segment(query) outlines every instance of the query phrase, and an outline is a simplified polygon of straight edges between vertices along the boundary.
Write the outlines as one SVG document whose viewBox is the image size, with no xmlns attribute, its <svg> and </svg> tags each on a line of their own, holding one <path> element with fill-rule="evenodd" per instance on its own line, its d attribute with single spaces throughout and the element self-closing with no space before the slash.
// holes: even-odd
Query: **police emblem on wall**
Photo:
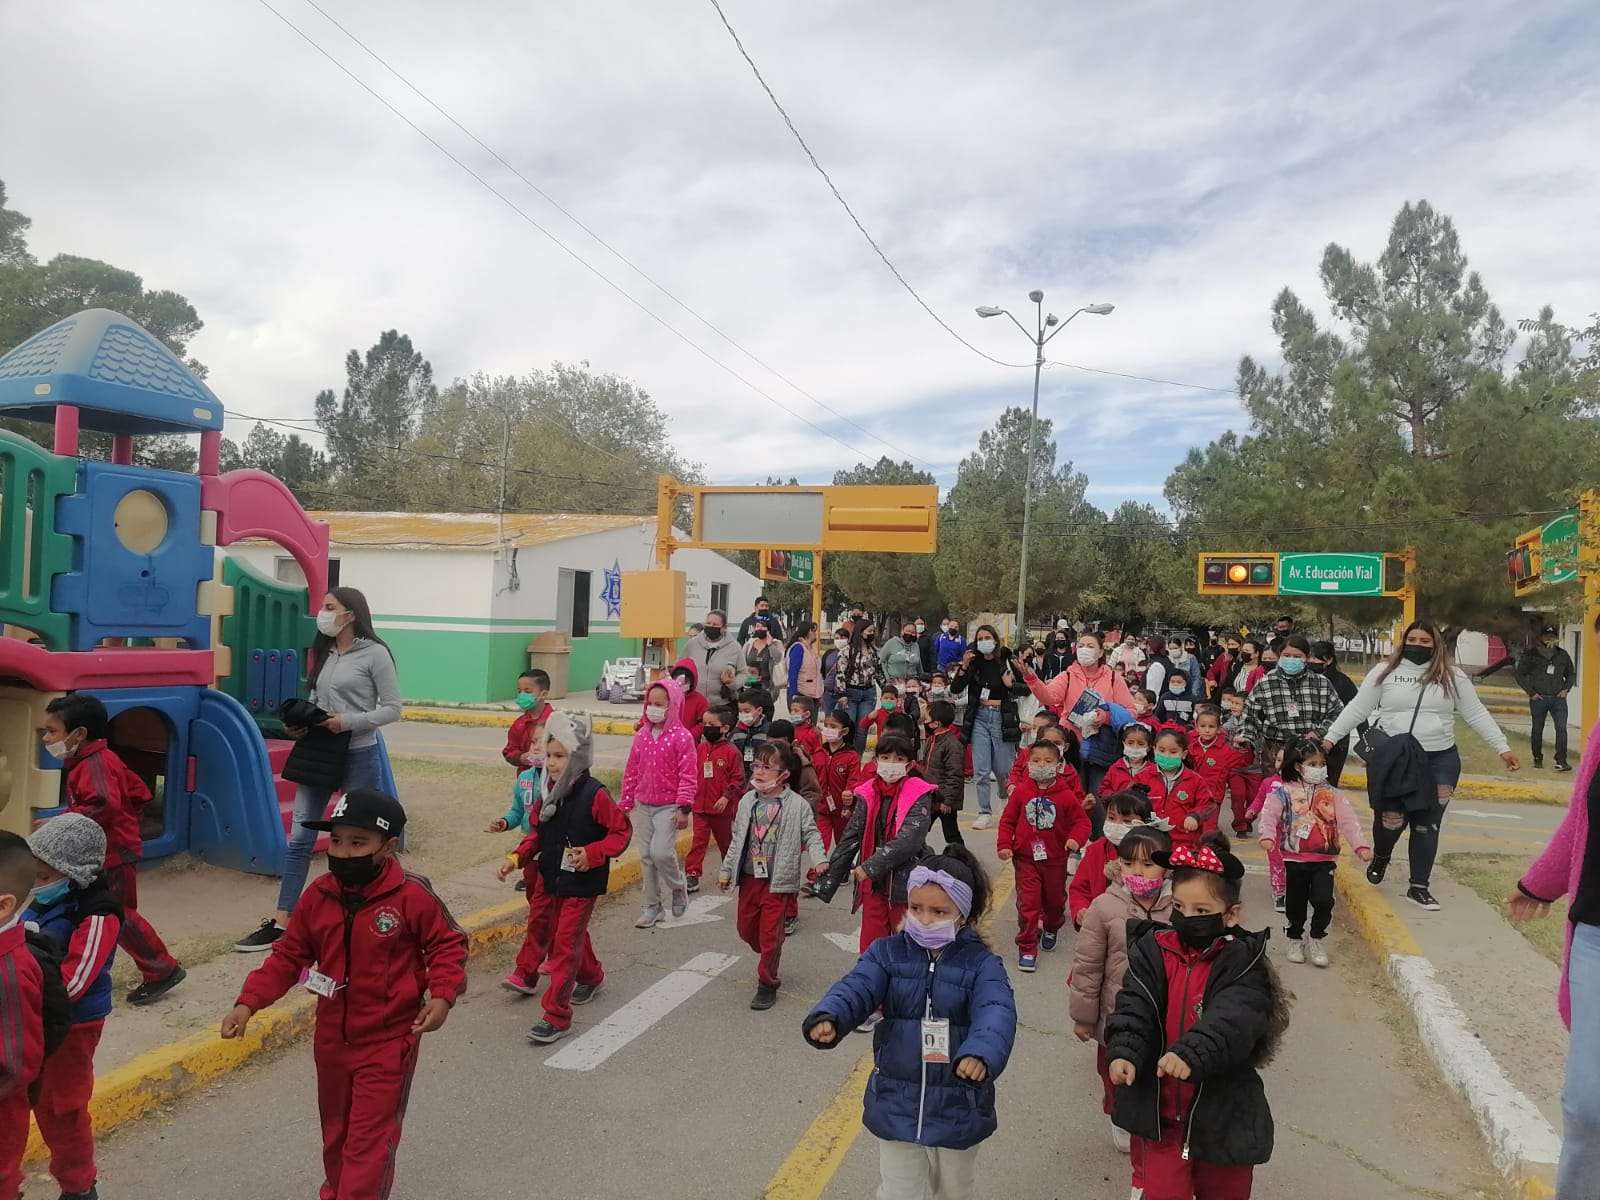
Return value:
<svg viewBox="0 0 1600 1200">
<path fill-rule="evenodd" d="M 606 605 L 607 619 L 620 617 L 622 581 L 619 560 L 614 560 L 612 567 L 604 569 L 604 584 L 599 596 Z"/>
</svg>

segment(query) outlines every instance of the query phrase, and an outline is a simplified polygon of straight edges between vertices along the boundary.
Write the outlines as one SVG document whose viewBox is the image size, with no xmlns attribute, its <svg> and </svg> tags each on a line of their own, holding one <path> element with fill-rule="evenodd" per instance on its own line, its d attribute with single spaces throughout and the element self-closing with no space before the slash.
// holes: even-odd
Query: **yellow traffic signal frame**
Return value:
<svg viewBox="0 0 1600 1200">
<path fill-rule="evenodd" d="M 1276 552 L 1201 552 L 1197 558 L 1197 593 L 1207 595 L 1240 596 L 1277 596 L 1280 576 L 1280 555 Z M 1270 584 L 1258 585 L 1247 582 L 1240 584 L 1208 584 L 1205 579 L 1207 564 L 1222 561 L 1225 567 L 1240 564 L 1252 566 L 1265 562 L 1272 564 L 1272 580 Z"/>
</svg>

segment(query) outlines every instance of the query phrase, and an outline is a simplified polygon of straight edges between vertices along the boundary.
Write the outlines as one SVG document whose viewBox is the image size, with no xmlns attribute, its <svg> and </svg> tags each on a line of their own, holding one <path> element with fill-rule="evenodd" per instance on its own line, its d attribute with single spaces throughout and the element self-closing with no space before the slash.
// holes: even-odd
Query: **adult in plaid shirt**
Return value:
<svg viewBox="0 0 1600 1200">
<path fill-rule="evenodd" d="M 1269 672 L 1248 695 L 1242 721 L 1242 730 L 1235 743 L 1256 750 L 1257 769 L 1266 775 L 1275 772 L 1278 752 L 1286 743 L 1307 738 L 1320 741 L 1344 705 L 1329 679 L 1308 669 L 1310 643 L 1303 635 L 1292 633 L 1282 641 L 1277 668 Z"/>
</svg>

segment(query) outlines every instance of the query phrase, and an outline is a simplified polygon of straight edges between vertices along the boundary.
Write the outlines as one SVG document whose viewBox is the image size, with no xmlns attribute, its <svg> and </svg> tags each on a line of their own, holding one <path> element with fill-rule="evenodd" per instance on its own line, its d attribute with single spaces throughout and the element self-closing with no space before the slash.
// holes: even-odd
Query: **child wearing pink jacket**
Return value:
<svg viewBox="0 0 1600 1200">
<path fill-rule="evenodd" d="M 1264 789 L 1257 833 L 1263 848 L 1280 853 L 1285 871 L 1285 909 L 1290 963 L 1311 962 L 1320 968 L 1330 965 L 1325 942 L 1334 906 L 1334 871 L 1342 840 L 1349 843 L 1363 862 L 1372 858 L 1371 843 L 1343 793 L 1329 785 L 1325 754 L 1320 745 L 1309 740 L 1286 745 L 1277 779 Z M 1305 935 L 1308 903 L 1311 911 L 1309 936 Z"/>
<path fill-rule="evenodd" d="M 698 788 L 698 754 L 694 737 L 680 720 L 685 694 L 677 681 L 669 678 L 649 685 L 645 698 L 644 719 L 635 734 L 623 776 L 619 808 L 632 819 L 641 854 L 643 907 L 636 928 L 651 928 L 661 920 L 668 905 L 674 918 L 682 916 L 687 909 L 687 884 L 677 852 L 677 833 L 687 827 Z"/>
</svg>

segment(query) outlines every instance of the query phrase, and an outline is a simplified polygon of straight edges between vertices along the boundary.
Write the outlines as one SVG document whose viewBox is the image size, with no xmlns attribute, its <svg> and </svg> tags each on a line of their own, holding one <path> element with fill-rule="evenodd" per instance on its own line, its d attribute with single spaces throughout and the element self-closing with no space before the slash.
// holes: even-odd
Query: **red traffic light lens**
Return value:
<svg viewBox="0 0 1600 1200">
<path fill-rule="evenodd" d="M 1226 564 L 1219 562 L 1207 562 L 1204 569 L 1204 581 L 1206 585 L 1221 585 L 1225 582 L 1226 570 Z"/>
</svg>

